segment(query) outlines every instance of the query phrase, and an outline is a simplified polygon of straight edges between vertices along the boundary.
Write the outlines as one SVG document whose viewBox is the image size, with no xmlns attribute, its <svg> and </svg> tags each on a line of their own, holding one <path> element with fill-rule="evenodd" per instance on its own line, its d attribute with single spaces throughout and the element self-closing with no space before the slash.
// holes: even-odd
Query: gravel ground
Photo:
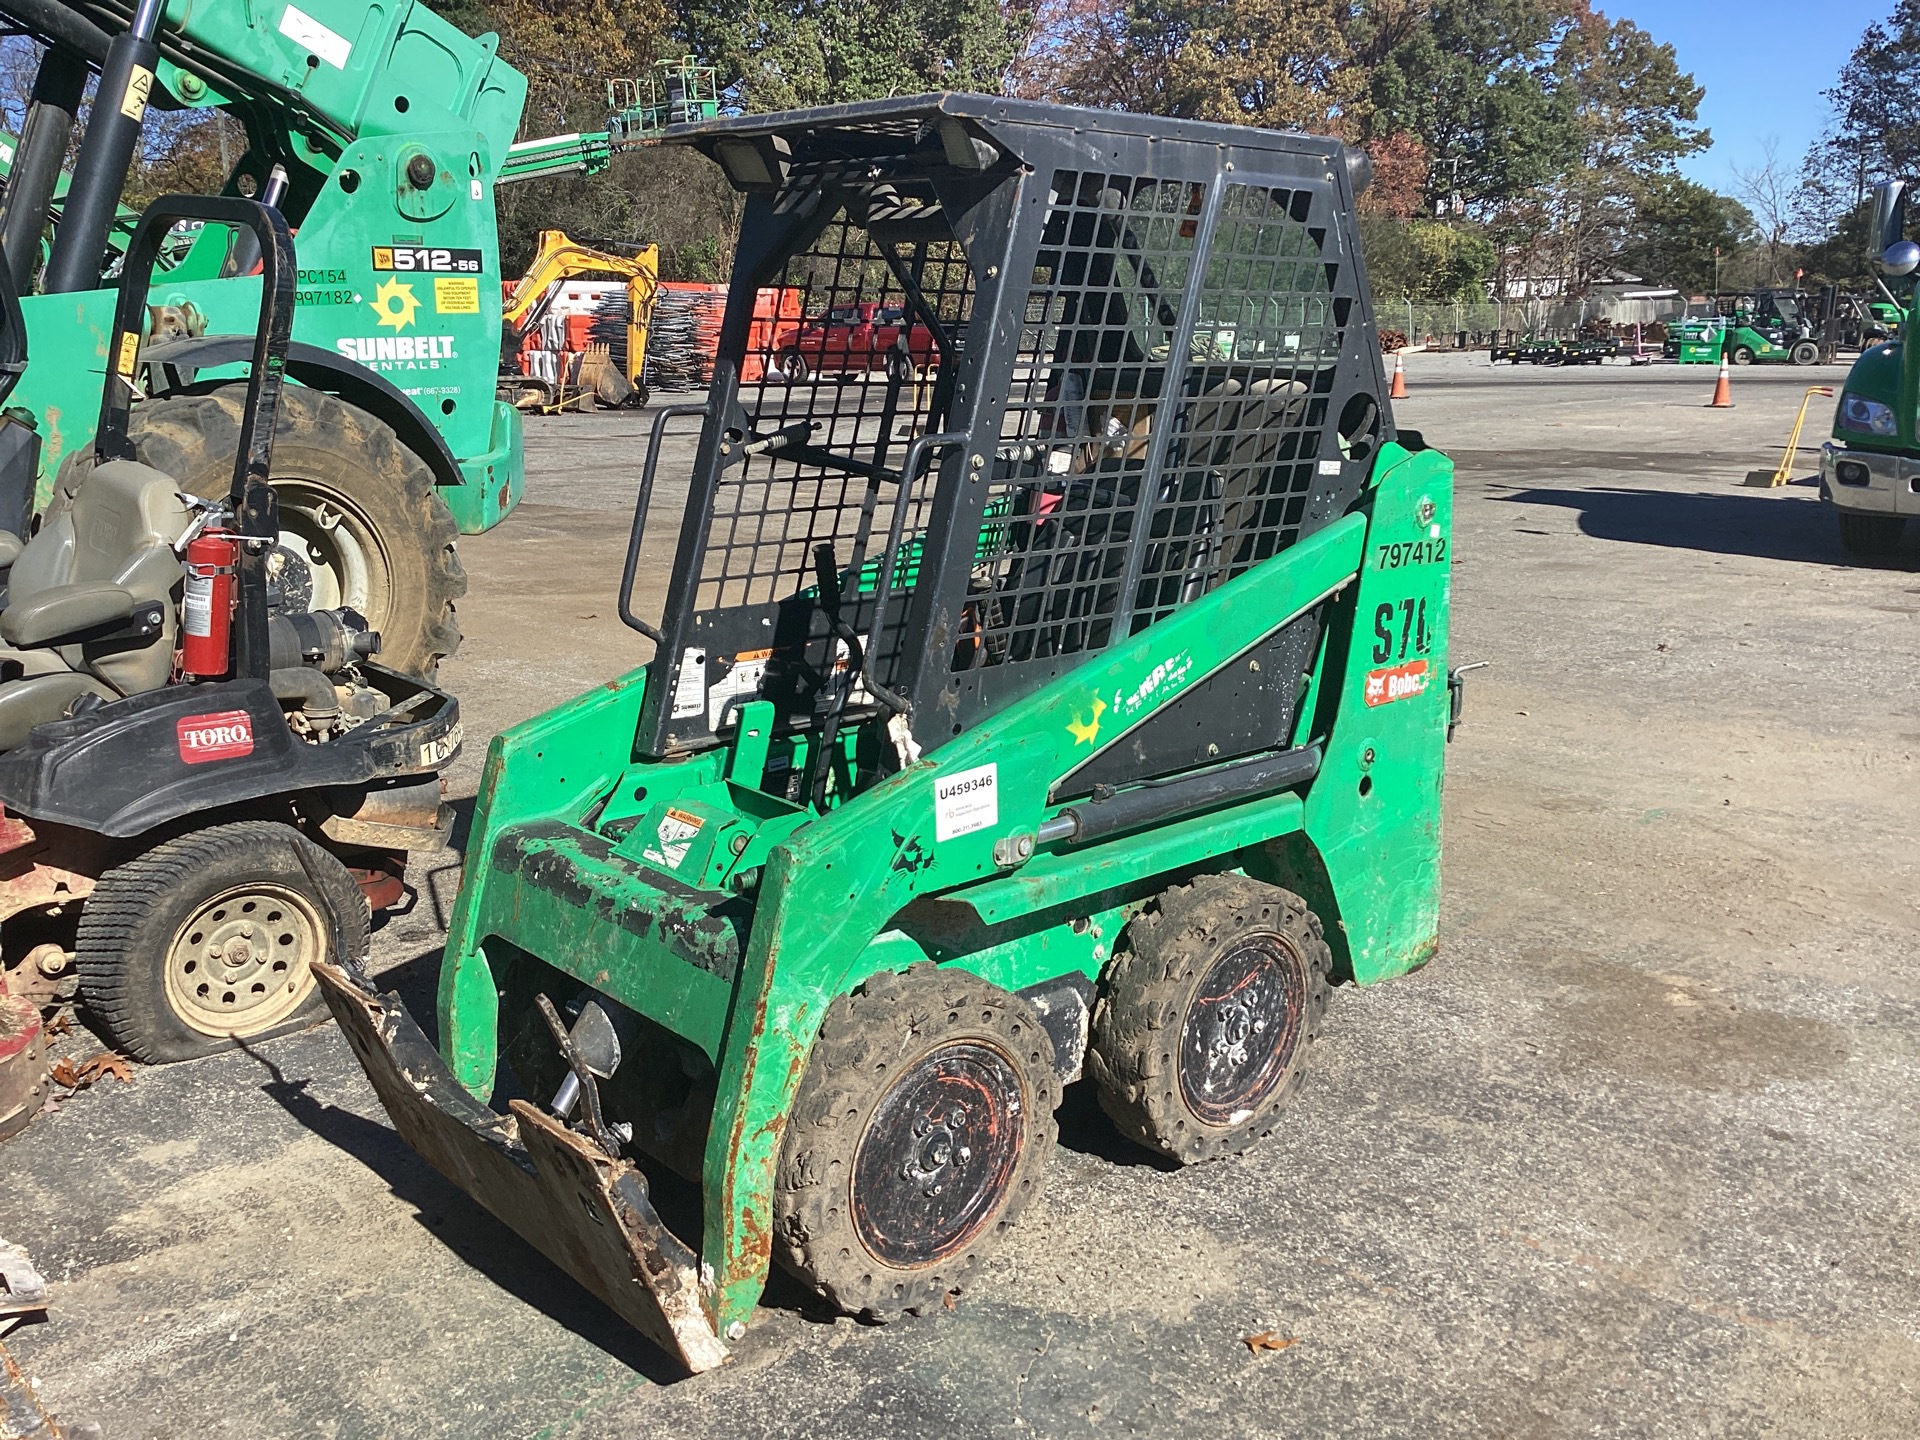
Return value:
<svg viewBox="0 0 1920 1440">
<path fill-rule="evenodd" d="M 1913 1098 L 1920 986 L 1913 806 L 1920 784 L 1915 672 L 1920 547 L 1873 566 L 1849 563 L 1811 485 L 1742 489 L 1745 471 L 1773 465 L 1803 388 L 1843 373 L 1755 368 L 1735 376 L 1735 410 L 1709 411 L 1710 369 L 1505 370 L 1475 357 L 1412 356 L 1398 418 L 1459 462 L 1453 660 L 1483 660 L 1448 767 L 1443 952 L 1425 971 L 1367 992 L 1342 991 L 1288 1132 L 1234 1162 L 1168 1172 L 1128 1150 L 1074 1086 L 1044 1199 L 951 1313 L 882 1328 L 820 1317 L 777 1283 L 729 1368 L 677 1384 L 653 1351 L 400 1145 L 332 1027 L 84 1092 L 0 1150 L 0 1233 L 28 1247 L 54 1285 L 52 1319 L 7 1341 L 52 1410 L 101 1422 L 107 1440 L 232 1437 L 835 1436 L 1075 1434 L 1908 1437 L 1920 1432 L 1920 1283 L 1910 1239 L 1920 1205 L 1920 1116 Z M 495 533 L 465 541 L 467 642 L 444 676 L 464 700 L 470 742 L 454 778 L 471 795 L 487 734 L 646 659 L 647 646 L 616 622 L 612 599 L 648 416 L 559 417 L 530 425 L 527 504 Z M 376 962 L 425 1010 L 457 870 L 445 861 L 376 940 Z M 658 606 L 672 535 L 655 526 L 639 607 Z M 1272 1329 L 1299 1343 L 1254 1355 L 1241 1337 Z"/>
</svg>

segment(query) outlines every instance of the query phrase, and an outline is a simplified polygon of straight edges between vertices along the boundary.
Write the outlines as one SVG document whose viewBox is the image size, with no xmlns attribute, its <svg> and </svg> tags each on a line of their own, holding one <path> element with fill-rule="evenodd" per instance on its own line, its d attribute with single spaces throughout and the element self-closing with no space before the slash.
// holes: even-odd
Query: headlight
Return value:
<svg viewBox="0 0 1920 1440">
<path fill-rule="evenodd" d="M 1850 393 L 1844 395 L 1840 409 L 1840 423 L 1842 428 L 1877 436 L 1894 436 L 1897 432 L 1894 411 L 1886 405 Z"/>
</svg>

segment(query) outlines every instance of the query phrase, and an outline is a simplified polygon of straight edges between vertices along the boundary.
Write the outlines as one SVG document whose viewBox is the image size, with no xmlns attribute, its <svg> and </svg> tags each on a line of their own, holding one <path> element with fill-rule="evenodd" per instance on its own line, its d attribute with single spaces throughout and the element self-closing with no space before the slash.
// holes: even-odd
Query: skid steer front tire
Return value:
<svg viewBox="0 0 1920 1440">
<path fill-rule="evenodd" d="M 1059 1100 L 1052 1044 L 1028 1003 L 971 975 L 924 962 L 902 974 L 882 973 L 831 1004 L 810 1055 L 783 1142 L 774 1195 L 774 1256 L 785 1268 L 842 1311 L 883 1321 L 904 1313 L 923 1313 L 962 1287 L 978 1262 L 1036 1195 L 1057 1135 L 1054 1110 Z"/>
<path fill-rule="evenodd" d="M 310 967 L 316 959 L 341 964 L 335 942 L 355 961 L 365 953 L 370 915 L 362 891 L 338 859 L 289 826 L 265 820 L 223 824 L 170 840 L 105 872 L 81 911 L 75 954 L 81 998 L 117 1050 L 148 1064 L 190 1059 L 310 1025 L 326 1013 Z"/>
<path fill-rule="evenodd" d="M 1319 920 L 1297 895 L 1238 875 L 1214 875 L 1173 887 L 1127 925 L 1119 952 L 1106 969 L 1094 1011 L 1086 1065 L 1103 1107 L 1123 1133 L 1150 1150 L 1186 1164 L 1237 1153 L 1271 1132 L 1298 1083 L 1327 1006 L 1331 958 Z"/>
<path fill-rule="evenodd" d="M 468 585 L 455 548 L 457 526 L 424 461 L 401 443 L 388 425 L 331 394 L 290 384 L 280 394 L 271 480 L 280 506 L 282 545 L 307 568 L 305 593 L 288 608 L 321 609 L 347 605 L 360 612 L 382 639 L 375 659 L 392 668 L 431 682 L 440 659 L 455 653 L 460 637 L 453 606 Z M 198 393 L 173 395 L 139 403 L 132 411 L 129 434 L 139 460 L 173 477 L 188 493 L 218 499 L 229 495 L 246 388 L 242 381 Z M 93 458 L 91 445 L 63 462 L 48 514 L 66 507 Z"/>
</svg>

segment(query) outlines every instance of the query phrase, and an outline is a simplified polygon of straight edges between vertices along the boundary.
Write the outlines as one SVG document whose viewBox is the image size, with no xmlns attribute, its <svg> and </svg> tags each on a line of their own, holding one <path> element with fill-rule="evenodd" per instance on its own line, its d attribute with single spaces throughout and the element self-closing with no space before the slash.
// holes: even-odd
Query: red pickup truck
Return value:
<svg viewBox="0 0 1920 1440">
<path fill-rule="evenodd" d="M 910 380 L 912 367 L 926 368 L 938 364 L 938 354 L 931 331 L 920 321 L 909 324 L 904 307 L 865 302 L 830 308 L 825 314 L 812 317 L 783 340 L 775 359 L 788 383 L 802 383 L 827 371 L 854 375 L 880 369 L 903 382 Z"/>
</svg>

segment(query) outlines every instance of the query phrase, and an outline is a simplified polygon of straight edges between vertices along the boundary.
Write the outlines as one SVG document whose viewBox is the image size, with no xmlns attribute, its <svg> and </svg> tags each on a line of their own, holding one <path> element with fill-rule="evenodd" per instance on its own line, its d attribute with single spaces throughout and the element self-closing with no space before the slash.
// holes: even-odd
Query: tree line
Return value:
<svg viewBox="0 0 1920 1440">
<path fill-rule="evenodd" d="M 1920 180 L 1920 0 L 1897 0 L 1886 20 L 1869 24 L 1830 88 L 1822 92 L 1829 105 L 1828 124 L 1802 160 L 1796 176 L 1788 166 L 1777 165 L 1779 202 L 1772 217 L 1793 259 L 1812 278 L 1859 286 L 1871 285 L 1868 225 L 1871 186 L 1880 180 Z"/>
<path fill-rule="evenodd" d="M 1436 302 L 1529 292 L 1574 296 L 1623 276 L 1691 291 L 1748 280 L 1763 264 L 1761 232 L 1749 205 L 1682 177 L 1677 163 L 1711 143 L 1697 117 L 1702 91 L 1667 44 L 1578 0 L 792 0 L 432 0 L 437 10 L 469 31 L 497 30 L 502 54 L 531 77 L 528 134 L 590 126 L 603 105 L 600 77 L 640 73 L 662 58 L 689 55 L 717 69 L 730 107 L 761 111 L 944 89 L 1001 92 L 1068 103 L 1336 134 L 1372 154 L 1376 181 L 1364 202 L 1363 231 L 1374 287 L 1383 298 Z M 540 224 L 562 223 L 599 237 L 660 242 L 669 276 L 723 279 L 736 209 L 717 178 L 673 151 L 624 156 L 605 177 L 521 186 L 502 192 L 503 232 L 511 266 Z"/>
</svg>

